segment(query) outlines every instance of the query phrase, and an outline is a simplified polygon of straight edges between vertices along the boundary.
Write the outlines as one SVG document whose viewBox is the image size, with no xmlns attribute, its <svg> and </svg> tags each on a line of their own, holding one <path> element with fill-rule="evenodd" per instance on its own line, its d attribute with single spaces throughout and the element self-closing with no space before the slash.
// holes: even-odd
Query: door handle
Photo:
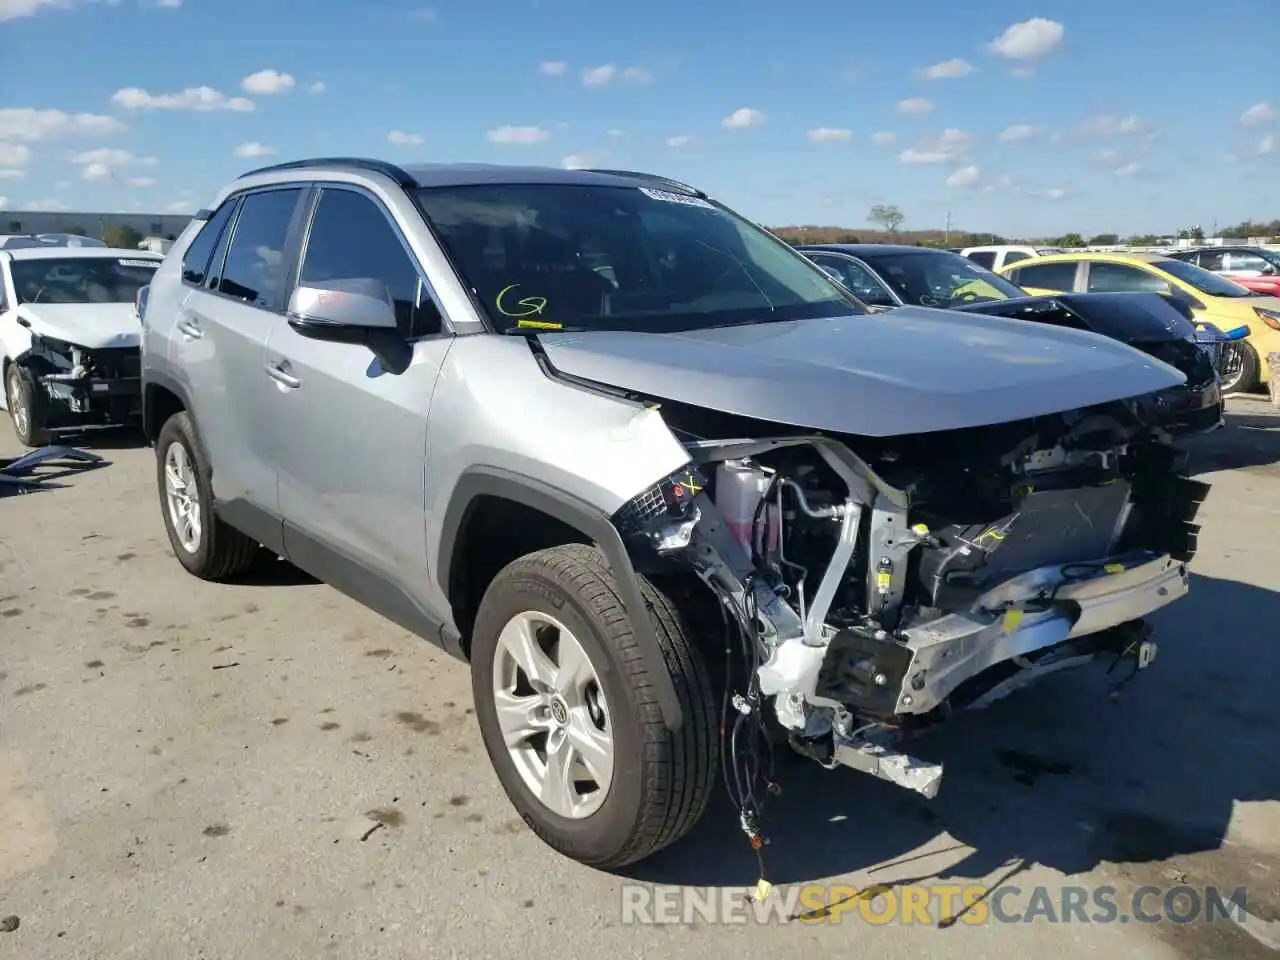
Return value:
<svg viewBox="0 0 1280 960">
<path fill-rule="evenodd" d="M 202 330 L 194 319 L 185 317 L 179 319 L 177 323 L 177 327 L 180 333 L 186 337 L 192 339 L 200 339 L 203 335 Z"/>
<path fill-rule="evenodd" d="M 290 373 L 287 361 L 281 361 L 277 363 L 266 363 L 265 368 L 266 373 L 277 382 L 289 388 L 296 388 L 301 386 L 301 380 Z"/>
</svg>

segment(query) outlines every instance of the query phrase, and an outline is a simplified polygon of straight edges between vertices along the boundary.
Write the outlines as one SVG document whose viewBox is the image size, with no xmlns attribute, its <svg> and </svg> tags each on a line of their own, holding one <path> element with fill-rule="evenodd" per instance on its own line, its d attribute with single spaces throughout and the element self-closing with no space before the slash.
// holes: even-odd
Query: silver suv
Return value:
<svg viewBox="0 0 1280 960">
<path fill-rule="evenodd" d="M 1143 616 L 1185 594 L 1201 486 L 1182 475 L 1170 438 L 1144 419 L 1144 396 L 1182 383 L 1182 373 L 1121 343 L 1091 333 L 913 307 L 876 315 L 789 246 L 688 185 L 646 174 L 468 165 L 398 167 L 372 160 L 326 159 L 263 168 L 234 181 L 184 231 L 140 300 L 145 427 L 155 447 L 163 516 L 176 557 L 191 574 L 214 580 L 241 572 L 264 547 L 470 663 L 479 729 L 504 788 L 522 816 L 555 850 L 600 867 L 634 862 L 686 834 L 704 810 L 723 758 L 742 827 L 758 847 L 771 744 L 781 741 L 829 766 L 850 766 L 933 797 L 942 769 L 902 750 L 901 735 L 1093 656 L 1127 657 L 1144 667 L 1155 652 Z"/>
</svg>

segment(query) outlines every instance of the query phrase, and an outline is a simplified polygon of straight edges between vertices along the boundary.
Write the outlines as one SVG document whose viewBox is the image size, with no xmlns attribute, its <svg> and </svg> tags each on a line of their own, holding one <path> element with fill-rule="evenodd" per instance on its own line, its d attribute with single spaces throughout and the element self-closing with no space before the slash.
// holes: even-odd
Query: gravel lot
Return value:
<svg viewBox="0 0 1280 960">
<path fill-rule="evenodd" d="M 49 492 L 0 499 L 0 914 L 20 917 L 18 929 L 0 933 L 0 955 L 21 958 L 412 958 L 542 955 L 582 958 L 754 956 L 847 957 L 861 949 L 880 957 L 1087 956 L 1251 958 L 1275 954 L 1231 924 L 870 925 L 851 917 L 841 924 L 630 926 L 621 923 L 621 886 L 629 879 L 666 884 L 750 885 L 756 880 L 754 859 L 725 804 L 717 804 L 692 838 L 620 878 L 555 858 L 515 817 L 491 772 L 472 716 L 467 668 L 282 563 L 271 563 L 238 585 L 210 585 L 186 576 L 172 557 L 160 523 L 152 453 L 121 437 L 83 440 L 113 462 Z M 1280 718 L 1274 689 L 1280 674 L 1280 421 L 1264 403 L 1235 400 L 1230 428 L 1199 443 L 1199 461 L 1213 481 L 1191 596 L 1157 618 L 1161 655 L 1114 706 L 1107 702 L 1100 673 L 1076 674 L 956 723 L 932 744 L 950 764 L 942 795 L 931 803 L 854 774 L 788 760 L 781 795 L 769 812 L 766 863 L 775 884 L 827 879 L 861 887 L 874 882 L 1073 884 L 1248 885 L 1251 912 L 1280 919 Z M 352 818 L 371 813 L 382 825 L 363 842 L 353 838 Z M 7 424 L 0 424 L 0 457 L 19 453 Z"/>
</svg>

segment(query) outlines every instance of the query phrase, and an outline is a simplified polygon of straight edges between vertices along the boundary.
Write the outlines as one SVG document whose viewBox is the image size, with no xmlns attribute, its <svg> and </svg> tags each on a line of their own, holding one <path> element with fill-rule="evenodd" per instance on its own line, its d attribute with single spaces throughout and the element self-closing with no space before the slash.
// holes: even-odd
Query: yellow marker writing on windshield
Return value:
<svg viewBox="0 0 1280 960">
<path fill-rule="evenodd" d="M 547 299 L 539 296 L 532 296 L 519 299 L 514 305 L 515 309 L 505 305 L 504 300 L 510 292 L 520 284 L 511 284 L 500 291 L 495 300 L 495 305 L 502 315 L 515 318 L 528 317 L 540 315 L 547 305 Z"/>
</svg>

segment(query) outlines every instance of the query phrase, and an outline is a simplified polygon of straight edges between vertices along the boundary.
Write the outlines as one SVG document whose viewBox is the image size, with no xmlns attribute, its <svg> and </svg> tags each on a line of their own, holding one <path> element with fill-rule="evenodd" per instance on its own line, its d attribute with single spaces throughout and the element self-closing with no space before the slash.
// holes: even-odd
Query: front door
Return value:
<svg viewBox="0 0 1280 960">
<path fill-rule="evenodd" d="M 266 346 L 267 421 L 278 471 L 280 506 L 285 522 L 285 548 L 290 559 L 342 588 L 358 587 L 357 596 L 373 582 L 385 595 L 367 598 L 367 602 L 386 602 L 385 587 L 393 587 L 398 597 L 420 597 L 427 582 L 425 533 L 427 418 L 436 380 L 452 339 L 445 335 L 418 268 L 395 223 L 374 196 L 354 188 L 335 185 L 322 188 L 300 260 L 298 283 L 353 279 L 380 281 L 395 304 L 401 337 L 409 346 L 412 360 L 402 372 L 389 371 L 367 346 L 309 339 L 297 333 L 284 321 L 274 326 Z M 376 574 L 361 584 L 349 583 L 361 570 Z"/>
</svg>

